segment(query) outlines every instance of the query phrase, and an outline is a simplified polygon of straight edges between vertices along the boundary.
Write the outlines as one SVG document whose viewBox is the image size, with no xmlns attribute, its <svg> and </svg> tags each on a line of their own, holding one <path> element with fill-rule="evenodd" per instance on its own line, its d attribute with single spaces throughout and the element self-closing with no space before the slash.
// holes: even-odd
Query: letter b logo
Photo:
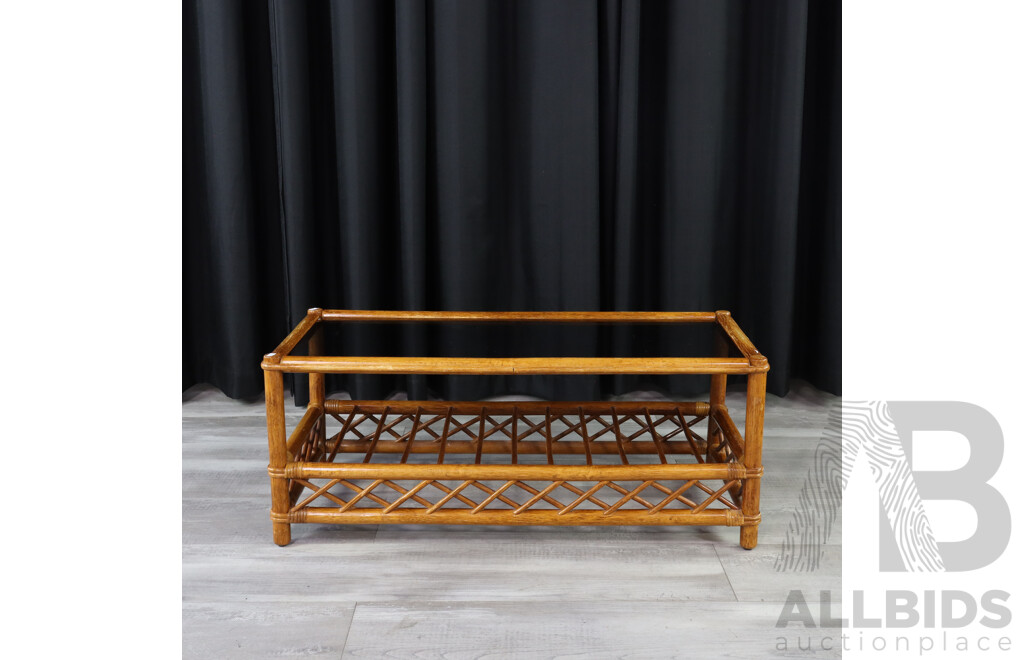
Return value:
<svg viewBox="0 0 1024 660">
<path fill-rule="evenodd" d="M 973 404 L 957 402 L 904 401 L 888 403 L 888 410 L 905 458 L 902 472 L 910 475 L 917 492 L 920 501 L 935 500 L 954 500 L 966 502 L 976 510 L 978 523 L 975 533 L 969 539 L 953 542 L 933 541 L 945 571 L 968 571 L 984 567 L 999 558 L 1006 548 L 1010 539 L 1011 517 L 1007 503 L 1000 493 L 988 483 L 1001 463 L 1004 447 L 1003 435 L 997 420 L 986 410 Z M 948 431 L 960 434 L 969 444 L 970 452 L 968 462 L 959 469 L 949 471 L 913 471 L 912 436 L 915 431 Z M 907 571 L 906 543 L 918 542 L 921 529 L 911 515 L 900 515 L 901 502 L 886 502 L 883 491 L 883 514 L 880 525 L 880 568 L 884 571 Z M 903 514 L 910 509 L 903 506 Z M 930 530 L 926 519 L 923 524 Z"/>
</svg>

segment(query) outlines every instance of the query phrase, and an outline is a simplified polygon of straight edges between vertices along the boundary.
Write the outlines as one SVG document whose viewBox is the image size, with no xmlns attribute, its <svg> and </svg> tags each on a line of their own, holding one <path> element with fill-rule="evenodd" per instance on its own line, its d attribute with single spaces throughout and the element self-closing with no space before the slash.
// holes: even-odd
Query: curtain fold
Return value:
<svg viewBox="0 0 1024 660">
<path fill-rule="evenodd" d="M 794 377 L 838 393 L 840 385 L 839 7 L 828 3 L 591 0 L 446 2 L 424 0 L 316 2 L 186 0 L 184 10 L 184 386 L 210 382 L 232 397 L 256 396 L 263 389 L 259 361 L 311 307 L 371 309 L 730 310 L 772 364 L 768 389 L 783 394 Z M 703 346 L 670 330 L 655 328 L 534 328 L 422 327 L 348 326 L 329 336 L 330 350 L 349 354 L 526 355 L 538 349 L 564 355 L 696 354 Z M 687 396 L 707 389 L 707 383 L 686 378 L 608 377 L 361 377 L 329 378 L 328 388 L 371 399 L 406 390 L 415 398 L 473 399 L 510 392 L 565 399 L 589 399 L 647 387 Z M 306 399 L 305 382 L 294 380 L 296 398 Z"/>
</svg>

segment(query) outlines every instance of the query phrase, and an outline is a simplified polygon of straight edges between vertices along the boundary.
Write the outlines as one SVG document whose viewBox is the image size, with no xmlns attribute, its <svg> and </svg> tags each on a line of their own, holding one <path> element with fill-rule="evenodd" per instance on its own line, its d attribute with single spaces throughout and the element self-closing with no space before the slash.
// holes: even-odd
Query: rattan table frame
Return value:
<svg viewBox="0 0 1024 660">
<path fill-rule="evenodd" d="M 542 525 L 723 525 L 740 527 L 740 546 L 751 550 L 757 544 L 766 374 L 770 367 L 728 312 L 427 312 L 328 310 L 313 308 L 261 364 L 265 377 L 273 538 L 278 545 L 290 544 L 292 523 L 418 523 Z M 323 324 L 350 322 L 489 323 L 714 323 L 715 338 L 710 357 L 586 358 L 490 358 L 352 357 L 323 355 Z M 711 376 L 709 402 L 359 401 L 325 399 L 324 377 L 328 374 L 699 374 Z M 308 374 L 311 398 L 303 416 L 289 435 L 286 427 L 283 374 Z M 724 403 L 727 375 L 746 375 L 745 433 L 740 434 Z M 621 464 L 593 464 L 594 455 L 618 455 Z M 308 339 L 309 355 L 291 355 L 303 339 Z M 630 457 L 644 456 L 659 463 L 630 463 Z M 454 456 L 473 456 L 473 461 L 445 462 Z M 706 419 L 705 438 L 693 426 Z M 341 427 L 334 435 L 326 432 L 330 422 Z M 587 464 L 565 464 L 569 455 Z M 337 459 L 362 454 L 360 462 Z M 402 433 L 398 425 L 408 421 L 412 428 Z M 435 463 L 415 462 L 427 454 Z M 688 455 L 692 462 L 673 462 Z"/>
</svg>

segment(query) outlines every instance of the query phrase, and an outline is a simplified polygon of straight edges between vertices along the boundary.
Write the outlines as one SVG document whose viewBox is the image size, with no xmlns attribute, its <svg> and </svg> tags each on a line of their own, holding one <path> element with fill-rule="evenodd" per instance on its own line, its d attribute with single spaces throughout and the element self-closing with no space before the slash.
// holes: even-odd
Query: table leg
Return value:
<svg viewBox="0 0 1024 660">
<path fill-rule="evenodd" d="M 290 524 L 281 520 L 287 515 L 290 505 L 288 482 L 284 475 L 287 458 L 287 443 L 284 408 L 283 373 L 276 371 L 265 371 L 265 385 L 271 484 L 271 518 L 273 522 L 273 540 L 279 546 L 289 545 L 291 539 L 290 532 Z"/>
<path fill-rule="evenodd" d="M 757 469 L 762 467 L 762 447 L 765 397 L 767 373 L 755 373 L 747 376 L 747 396 L 743 461 L 746 468 Z M 742 493 L 742 512 L 745 517 L 759 516 L 759 500 L 761 479 L 759 475 L 745 478 Z M 743 548 L 752 549 L 757 546 L 758 523 L 741 526 L 740 543 Z"/>
<path fill-rule="evenodd" d="M 711 378 L 711 385 L 709 401 L 712 412 L 718 406 L 724 405 L 728 375 L 724 374 L 713 374 Z M 717 437 L 720 431 L 713 414 L 709 414 L 707 432 L 707 453 L 706 460 L 711 461 L 720 459 L 712 455 L 712 447 L 718 446 Z M 729 357 L 729 346 L 728 341 L 721 329 L 716 327 L 714 334 L 714 357 Z"/>
</svg>

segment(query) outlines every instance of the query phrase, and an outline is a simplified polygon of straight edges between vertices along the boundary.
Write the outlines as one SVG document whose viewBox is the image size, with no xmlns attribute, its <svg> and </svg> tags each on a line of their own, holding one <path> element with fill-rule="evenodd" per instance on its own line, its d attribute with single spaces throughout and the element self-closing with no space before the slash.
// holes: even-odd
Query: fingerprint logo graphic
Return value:
<svg viewBox="0 0 1024 660">
<path fill-rule="evenodd" d="M 860 402 L 844 402 L 833 408 L 800 496 L 799 506 L 787 530 L 784 546 L 774 566 L 779 571 L 812 571 L 819 566 L 823 552 L 823 545 L 831 533 L 841 510 L 841 496 L 859 456 L 865 457 L 879 494 L 880 502 L 893 531 L 895 543 L 906 571 L 915 572 L 942 572 L 945 567 L 897 429 L 884 401 Z"/>
<path fill-rule="evenodd" d="M 842 459 L 842 427 L 841 404 L 836 404 L 830 412 L 829 420 L 814 454 L 814 460 L 799 495 L 798 506 L 788 527 L 781 553 L 776 559 L 775 570 L 780 571 L 793 571 L 804 572 L 818 569 L 823 558 L 824 547 L 837 523 L 842 503 L 842 491 L 845 484 Z"/>
</svg>

